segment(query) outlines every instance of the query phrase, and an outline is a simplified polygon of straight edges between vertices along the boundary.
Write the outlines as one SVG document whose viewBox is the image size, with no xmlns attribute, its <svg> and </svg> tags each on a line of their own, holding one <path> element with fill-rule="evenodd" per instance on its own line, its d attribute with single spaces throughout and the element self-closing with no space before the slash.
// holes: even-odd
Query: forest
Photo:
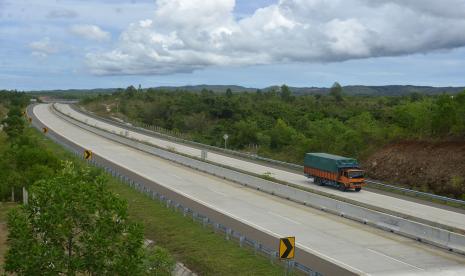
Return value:
<svg viewBox="0 0 465 276">
<path fill-rule="evenodd" d="M 428 95 L 420 93 L 398 96 L 374 96 L 350 95 L 336 82 L 326 94 L 296 95 L 285 85 L 272 90 L 249 92 L 233 92 L 229 89 L 221 93 L 205 89 L 198 92 L 179 90 L 150 89 L 142 90 L 131 86 L 111 94 L 103 94 L 84 98 L 81 103 L 85 108 L 103 116 L 120 118 L 137 125 L 149 125 L 164 129 L 170 134 L 177 134 L 186 139 L 219 147 L 224 147 L 291 163 L 302 164 L 305 152 L 324 152 L 358 158 L 370 177 L 395 185 L 456 198 L 465 198 L 465 139 L 465 91 Z M 228 134 L 229 138 L 225 146 L 224 134 Z"/>
<path fill-rule="evenodd" d="M 168 91 L 152 89 L 142 92 L 132 87 L 113 94 L 86 98 L 81 103 L 90 110 L 108 115 L 108 110 L 127 119 L 183 133 L 194 141 L 224 147 L 223 134 L 229 134 L 228 147 L 294 163 L 302 163 L 302 157 L 306 152 L 317 151 L 364 158 L 382 146 L 396 141 L 407 140 L 453 140 L 465 137 L 465 91 L 453 96 L 445 93 L 437 96 L 426 96 L 416 93 L 406 96 L 387 97 L 365 96 L 347 96 L 340 85 L 336 83 L 327 95 L 294 96 L 285 84 L 274 91 L 250 93 L 233 93 L 229 90 L 224 93 L 216 93 L 206 90 L 196 93 L 181 91 Z"/>
</svg>

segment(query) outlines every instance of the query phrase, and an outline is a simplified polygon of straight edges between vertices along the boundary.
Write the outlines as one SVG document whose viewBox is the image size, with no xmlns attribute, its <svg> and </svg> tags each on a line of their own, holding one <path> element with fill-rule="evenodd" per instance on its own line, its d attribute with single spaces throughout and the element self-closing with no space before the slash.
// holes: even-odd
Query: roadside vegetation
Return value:
<svg viewBox="0 0 465 276">
<path fill-rule="evenodd" d="M 101 115 L 121 118 L 132 122 L 160 127 L 176 133 L 184 133 L 183 137 L 199 142 L 224 148 L 223 134 L 229 134 L 228 148 L 259 154 L 259 155 L 302 165 L 304 152 L 326 152 L 358 158 L 363 161 L 368 161 L 370 156 L 390 144 L 407 141 L 424 141 L 433 143 L 447 141 L 462 141 L 465 137 L 465 91 L 455 95 L 446 94 L 430 96 L 414 93 L 407 96 L 347 96 L 340 85 L 336 83 L 327 95 L 314 95 L 294 96 L 287 86 L 265 92 L 258 90 L 254 93 L 232 93 L 229 89 L 223 93 L 216 93 L 206 90 L 197 93 L 182 91 L 168 91 L 152 89 L 140 90 L 130 87 L 112 94 L 86 98 L 81 103 L 84 107 Z M 435 177 L 428 176 L 418 181 L 422 184 L 400 181 L 411 187 L 459 198 L 464 197 L 462 189 L 442 190 Z M 455 183 L 450 187 L 455 187 L 465 176 L 464 170 L 446 176 L 440 175 L 441 183 Z M 400 176 L 396 180 L 408 178 Z"/>
<path fill-rule="evenodd" d="M 254 255 L 252 250 L 244 249 L 196 223 L 135 191 L 100 170 L 89 166 L 46 138 L 39 131 L 29 128 L 22 111 L 29 100 L 18 106 L 9 100 L 1 103 L 7 109 L 8 117 L 2 117 L 3 130 L 0 134 L 0 196 L 0 262 L 0 270 L 20 275 L 64 274 L 71 275 L 92 274 L 105 275 L 109 274 L 140 275 L 170 275 L 177 259 L 200 274 L 223 275 L 251 274 L 256 275 L 282 275 L 284 270 L 279 264 L 270 264 L 269 259 Z M 28 205 L 21 204 L 23 187 L 29 192 Z M 144 239 L 154 240 L 156 246 L 145 247 Z M 25 96 L 21 94 L 8 94 L 12 98 Z M 6 203 L 14 200 L 18 203 Z"/>
</svg>

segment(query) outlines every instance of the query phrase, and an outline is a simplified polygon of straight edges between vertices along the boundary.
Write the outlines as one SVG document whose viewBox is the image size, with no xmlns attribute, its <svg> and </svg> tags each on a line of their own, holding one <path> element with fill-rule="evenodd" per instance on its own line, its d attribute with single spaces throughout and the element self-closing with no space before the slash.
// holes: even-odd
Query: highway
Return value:
<svg viewBox="0 0 465 276">
<path fill-rule="evenodd" d="M 129 170 L 136 174 L 152 180 L 165 187 L 236 220 L 260 231 L 277 237 L 296 236 L 298 248 L 324 256 L 329 260 L 358 274 L 380 275 L 397 274 L 436 274 L 465 275 L 465 257 L 452 253 L 365 225 L 345 219 L 250 189 L 167 161 L 109 140 L 82 129 L 60 118 L 50 111 L 50 105 L 36 105 L 33 110 L 35 117 L 42 123 L 64 138 L 92 151 L 99 156 Z M 103 122 L 93 122 L 91 118 L 81 118 L 99 126 L 104 126 Z M 154 139 L 147 137 L 140 137 L 133 133 L 129 135 L 145 140 Z M 177 151 L 184 151 L 183 146 L 175 145 Z M 191 153 L 196 154 L 193 148 L 185 147 Z M 210 154 L 209 158 L 227 158 L 222 156 L 215 157 Z M 282 176 L 297 177 L 296 173 Z M 253 163 L 260 169 L 267 169 Z M 70 108 L 65 113 L 73 112 Z M 301 185 L 309 185 L 305 181 Z M 115 128 L 109 125 L 104 127 Z M 68 108 L 65 104 L 62 108 Z"/>
<path fill-rule="evenodd" d="M 232 167 L 248 172 L 261 175 L 265 173 L 271 173 L 271 176 L 277 179 L 303 187 L 309 188 L 364 204 L 376 207 L 379 210 L 387 210 L 391 211 L 395 214 L 408 218 L 417 218 L 423 222 L 429 222 L 433 225 L 439 224 L 458 230 L 457 232 L 465 233 L 465 214 L 455 212 L 385 195 L 364 190 L 360 193 L 350 192 L 344 192 L 326 187 L 322 187 L 315 185 L 302 174 L 293 173 L 288 171 L 262 165 L 252 162 L 211 152 L 207 152 L 209 161 Z M 154 137 L 132 131 L 127 132 L 127 130 L 117 126 L 98 120 L 76 111 L 66 104 L 56 104 L 55 106 L 64 113 L 69 115 L 76 119 L 105 130 L 119 134 L 129 135 L 127 137 L 142 141 L 164 148 L 174 149 L 178 152 L 188 155 L 201 158 L 201 150 L 184 144 L 177 143 Z"/>
</svg>

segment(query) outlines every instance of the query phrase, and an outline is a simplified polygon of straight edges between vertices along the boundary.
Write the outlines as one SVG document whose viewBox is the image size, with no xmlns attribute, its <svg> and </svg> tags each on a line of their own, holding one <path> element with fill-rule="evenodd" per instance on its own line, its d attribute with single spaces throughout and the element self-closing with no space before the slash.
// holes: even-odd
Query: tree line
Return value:
<svg viewBox="0 0 465 276">
<path fill-rule="evenodd" d="M 196 93 L 184 91 L 167 91 L 155 89 L 149 89 L 143 92 L 131 86 L 112 94 L 86 98 L 81 103 L 89 109 L 108 115 L 107 106 L 112 113 L 117 113 L 131 120 L 185 133 L 194 141 L 217 146 L 224 146 L 223 134 L 229 135 L 228 147 L 246 151 L 255 151 L 260 155 L 301 164 L 305 153 L 313 151 L 324 152 L 363 158 L 382 146 L 395 141 L 413 139 L 417 140 L 456 139 L 465 137 L 465 91 L 454 96 L 446 94 L 435 96 L 426 96 L 415 93 L 408 96 L 396 97 L 352 96 L 344 95 L 343 88 L 336 82 L 328 95 L 317 95 L 293 96 L 286 84 L 278 89 L 265 92 L 258 90 L 254 93 L 232 93 L 229 89 L 223 93 L 216 93 L 206 90 Z"/>
</svg>

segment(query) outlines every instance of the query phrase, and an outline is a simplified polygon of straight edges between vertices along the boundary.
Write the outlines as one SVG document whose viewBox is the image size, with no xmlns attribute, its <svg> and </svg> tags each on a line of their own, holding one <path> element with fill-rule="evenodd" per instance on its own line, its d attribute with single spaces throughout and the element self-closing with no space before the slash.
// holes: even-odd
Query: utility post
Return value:
<svg viewBox="0 0 465 276">
<path fill-rule="evenodd" d="M 227 141 L 229 137 L 228 134 L 224 134 L 223 138 L 224 138 L 225 143 L 224 144 L 225 149 L 227 149 Z"/>
</svg>

